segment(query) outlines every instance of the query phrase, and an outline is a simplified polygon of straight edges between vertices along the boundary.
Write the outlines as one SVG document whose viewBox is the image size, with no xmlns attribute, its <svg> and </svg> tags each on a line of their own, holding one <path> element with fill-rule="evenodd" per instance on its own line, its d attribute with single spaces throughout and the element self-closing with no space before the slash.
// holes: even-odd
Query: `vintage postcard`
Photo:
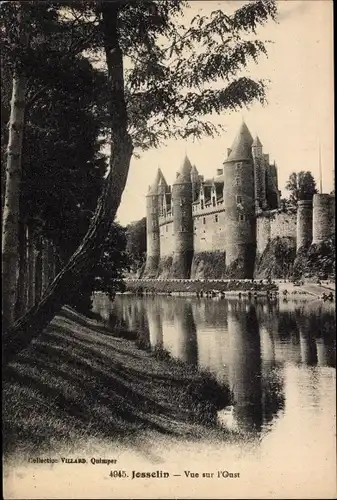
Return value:
<svg viewBox="0 0 337 500">
<path fill-rule="evenodd" d="M 292 499 L 336 498 L 336 332 L 335 299 L 335 194 L 333 125 L 333 0 L 104 0 L 36 1 L 1 1 L 1 108 L 3 392 L 3 482 L 5 499 Z"/>
</svg>

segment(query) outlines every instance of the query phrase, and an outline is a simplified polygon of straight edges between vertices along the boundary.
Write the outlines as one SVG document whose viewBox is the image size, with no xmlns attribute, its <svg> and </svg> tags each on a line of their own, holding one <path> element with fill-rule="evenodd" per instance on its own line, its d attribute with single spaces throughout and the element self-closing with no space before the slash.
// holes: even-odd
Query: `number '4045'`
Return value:
<svg viewBox="0 0 337 500">
<path fill-rule="evenodd" d="M 110 477 L 115 478 L 126 478 L 127 476 L 126 472 L 122 470 L 111 470 L 109 474 Z"/>
</svg>

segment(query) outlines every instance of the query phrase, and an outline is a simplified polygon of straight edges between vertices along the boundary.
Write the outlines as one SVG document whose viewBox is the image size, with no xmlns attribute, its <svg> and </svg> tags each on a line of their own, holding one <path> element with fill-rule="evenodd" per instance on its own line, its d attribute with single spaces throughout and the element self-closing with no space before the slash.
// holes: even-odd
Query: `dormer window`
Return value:
<svg viewBox="0 0 337 500">
<path fill-rule="evenodd" d="M 217 206 L 216 205 L 216 200 L 214 196 L 213 195 L 212 202 L 213 207 Z"/>
<path fill-rule="evenodd" d="M 236 196 L 236 201 L 238 204 L 242 203 L 242 197 L 239 195 Z"/>
<path fill-rule="evenodd" d="M 201 209 L 204 209 L 204 202 L 205 201 L 201 200 Z"/>
</svg>

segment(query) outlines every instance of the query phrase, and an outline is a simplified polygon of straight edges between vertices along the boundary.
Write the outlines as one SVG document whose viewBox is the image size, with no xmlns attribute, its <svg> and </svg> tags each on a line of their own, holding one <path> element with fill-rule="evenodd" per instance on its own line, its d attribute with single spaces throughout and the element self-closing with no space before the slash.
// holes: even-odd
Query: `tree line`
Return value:
<svg viewBox="0 0 337 500">
<path fill-rule="evenodd" d="M 263 103 L 266 98 L 266 82 L 240 75 L 247 64 L 267 53 L 266 46 L 256 35 L 257 27 L 277 18 L 274 0 L 260 0 L 240 6 L 229 16 L 220 9 L 207 16 L 198 15 L 186 26 L 178 20 L 188 3 L 182 0 L 133 0 L 56 2 L 7 2 L 2 4 L 0 13 L 2 50 L 1 67 L 4 84 L 1 104 L 6 116 L 1 123 L 1 153 L 7 170 L 2 176 L 4 186 L 2 267 L 3 271 L 3 290 L 4 352 L 7 362 L 45 327 L 65 303 L 71 302 L 89 277 L 97 283 L 97 265 L 112 249 L 117 249 L 126 232 L 113 224 L 127 180 L 131 158 L 140 152 L 160 145 L 168 138 L 198 138 L 220 132 L 209 116 L 239 109 L 257 100 Z M 113 283 L 120 279 L 119 269 L 127 264 L 112 251 Z M 42 284 L 36 281 L 32 290 L 32 277 L 41 266 L 46 268 Z M 25 300 L 20 305 L 22 282 Z M 110 149 L 106 155 L 101 152 L 104 145 Z M 115 231 L 107 245 L 107 237 Z"/>
</svg>

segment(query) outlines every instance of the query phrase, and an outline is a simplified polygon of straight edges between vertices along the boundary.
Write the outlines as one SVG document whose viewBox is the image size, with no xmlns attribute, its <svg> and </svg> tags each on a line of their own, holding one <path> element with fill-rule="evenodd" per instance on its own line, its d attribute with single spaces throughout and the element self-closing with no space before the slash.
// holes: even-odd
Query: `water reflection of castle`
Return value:
<svg viewBox="0 0 337 500">
<path fill-rule="evenodd" d="M 215 375 L 220 383 L 228 384 L 233 393 L 235 403 L 233 413 L 237 424 L 244 431 L 260 431 L 269 424 L 284 406 L 284 390 L 281 366 L 285 363 L 325 366 L 335 366 L 334 316 L 330 314 L 304 314 L 302 310 L 280 311 L 277 305 L 262 303 L 254 304 L 240 300 L 220 301 L 158 297 L 137 298 L 125 296 L 116 298 L 115 309 L 130 329 L 140 329 L 151 345 L 164 347 L 175 357 L 183 361 L 209 370 Z"/>
</svg>

